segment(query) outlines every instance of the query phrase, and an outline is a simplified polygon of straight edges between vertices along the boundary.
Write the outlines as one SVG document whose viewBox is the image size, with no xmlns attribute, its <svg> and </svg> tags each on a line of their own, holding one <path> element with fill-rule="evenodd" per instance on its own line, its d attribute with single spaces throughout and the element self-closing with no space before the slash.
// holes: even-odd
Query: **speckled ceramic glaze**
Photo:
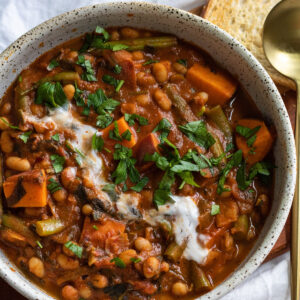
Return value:
<svg viewBox="0 0 300 300">
<path fill-rule="evenodd" d="M 165 6 L 136 2 L 122 3 L 100 4 L 79 9 L 58 16 L 36 27 L 21 37 L 3 52 L 0 56 L 0 93 L 1 97 L 20 71 L 26 67 L 44 52 L 63 42 L 92 30 L 98 25 L 105 27 L 110 26 L 130 26 L 150 29 L 173 34 L 197 45 L 206 51 L 220 64 L 235 76 L 248 92 L 266 119 L 275 125 L 277 133 L 276 145 L 274 149 L 277 168 L 275 189 L 272 209 L 267 219 L 263 229 L 255 245 L 246 259 L 228 279 L 200 299 L 216 299 L 238 285 L 261 264 L 274 245 L 286 221 L 292 201 L 295 183 L 295 152 L 293 135 L 288 115 L 281 98 L 274 84 L 264 69 L 258 62 L 245 48 L 229 35 L 214 25 L 203 19 L 181 10 Z M 53 299 L 24 277 L 9 261 L 4 254 L 0 251 L 0 275 L 13 287 L 26 297 L 30 299 L 47 300 Z"/>
</svg>

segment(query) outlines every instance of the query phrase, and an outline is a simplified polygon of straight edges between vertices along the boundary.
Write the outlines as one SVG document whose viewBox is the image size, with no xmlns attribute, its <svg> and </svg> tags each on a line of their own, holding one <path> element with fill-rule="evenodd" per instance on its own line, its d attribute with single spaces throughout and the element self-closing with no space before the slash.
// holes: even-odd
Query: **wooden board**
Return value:
<svg viewBox="0 0 300 300">
<path fill-rule="evenodd" d="M 268 256 L 265 261 L 267 261 L 289 250 L 290 240 L 290 235 L 291 229 L 290 224 L 290 215 L 285 226 L 278 240 L 274 246 L 272 250 Z M 294 129 L 295 120 L 296 98 L 296 93 L 292 91 L 284 91 L 279 87 L 278 87 L 281 92 L 284 101 L 290 117 L 293 128 Z M 26 300 L 26 298 L 21 295 L 6 283 L 4 280 L 0 279 L 0 299 Z M 198 7 L 192 11 L 190 11 L 200 16 L 204 7 Z"/>
</svg>

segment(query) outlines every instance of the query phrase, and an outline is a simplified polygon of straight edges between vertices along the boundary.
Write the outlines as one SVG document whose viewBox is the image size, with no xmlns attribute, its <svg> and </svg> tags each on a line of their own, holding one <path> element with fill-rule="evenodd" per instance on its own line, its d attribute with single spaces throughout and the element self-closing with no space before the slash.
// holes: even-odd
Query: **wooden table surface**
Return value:
<svg viewBox="0 0 300 300">
<path fill-rule="evenodd" d="M 290 215 L 284 229 L 281 234 L 278 240 L 274 246 L 272 250 L 268 256 L 265 261 L 267 261 L 289 250 L 290 240 L 291 225 L 290 220 Z M 290 117 L 291 123 L 294 130 L 295 121 L 296 101 L 296 93 L 293 91 L 284 91 L 279 87 L 278 87 L 280 91 Z M 6 283 L 5 281 L 0 278 L 0 300 L 26 300 L 26 298 L 21 295 Z M 202 10 L 202 6 L 192 11 L 194 13 L 200 15 Z"/>
</svg>

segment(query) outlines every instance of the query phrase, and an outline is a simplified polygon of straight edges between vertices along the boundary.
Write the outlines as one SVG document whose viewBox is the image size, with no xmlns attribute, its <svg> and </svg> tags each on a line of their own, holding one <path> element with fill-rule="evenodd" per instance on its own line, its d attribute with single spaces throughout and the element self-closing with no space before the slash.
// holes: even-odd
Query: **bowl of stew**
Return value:
<svg viewBox="0 0 300 300">
<path fill-rule="evenodd" d="M 287 113 L 276 87 L 260 64 L 244 47 L 222 30 L 200 18 L 175 8 L 138 2 L 134 3 L 100 4 L 78 9 L 54 18 L 36 27 L 17 40 L 0 55 L 1 96 L 0 113 L 1 182 L 0 275 L 28 299 L 177 299 L 216 299 L 240 283 L 263 262 L 281 232 L 291 206 L 295 181 L 295 152 L 292 131 Z"/>
</svg>

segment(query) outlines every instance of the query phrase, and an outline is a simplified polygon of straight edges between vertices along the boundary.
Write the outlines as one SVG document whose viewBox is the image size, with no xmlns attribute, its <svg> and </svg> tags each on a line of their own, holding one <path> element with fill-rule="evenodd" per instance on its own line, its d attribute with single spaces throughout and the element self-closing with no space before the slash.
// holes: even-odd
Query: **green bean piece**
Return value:
<svg viewBox="0 0 300 300">
<path fill-rule="evenodd" d="M 169 47 L 177 45 L 177 38 L 175 37 L 167 36 L 164 36 L 160 37 L 149 37 L 134 39 L 111 41 L 104 43 L 103 47 L 111 47 L 120 44 L 128 46 L 126 50 L 130 51 L 143 50 L 146 48 L 144 47 L 162 48 Z"/>
<path fill-rule="evenodd" d="M 221 168 L 225 165 L 227 160 L 224 154 L 224 150 L 222 145 L 218 137 L 214 133 L 210 132 L 210 133 L 213 137 L 215 139 L 215 143 L 210 147 L 210 149 L 213 154 L 215 158 L 217 158 L 223 155 L 224 156 L 220 162 L 219 167 L 220 168 Z"/>
<path fill-rule="evenodd" d="M 187 122 L 197 121 L 198 119 L 194 114 L 185 99 L 182 98 L 177 91 L 174 85 L 168 84 L 165 89 L 166 92 L 174 107 L 181 117 Z"/>
<path fill-rule="evenodd" d="M 44 220 L 38 221 L 36 223 L 36 232 L 37 232 L 39 236 L 47 236 L 55 234 L 61 232 L 65 227 L 65 225 L 58 219 L 48 219 Z"/>
<path fill-rule="evenodd" d="M 190 264 L 192 279 L 194 286 L 194 290 L 197 292 L 203 292 L 211 290 L 213 287 L 211 283 L 206 275 L 202 269 L 198 266 L 196 262 L 192 261 L 191 260 Z"/>
<path fill-rule="evenodd" d="M 2 217 L 2 224 L 7 227 L 13 230 L 26 238 L 28 242 L 32 247 L 36 247 L 36 241 L 40 239 L 26 226 L 26 225 L 23 220 L 22 220 L 15 216 L 11 215 L 4 214 Z"/>
<path fill-rule="evenodd" d="M 176 242 L 172 242 L 167 248 L 164 254 L 167 258 L 174 262 L 175 262 L 179 261 L 185 249 L 185 245 L 183 246 L 179 246 Z"/>
<path fill-rule="evenodd" d="M 246 240 L 248 235 L 249 227 L 249 220 L 248 216 L 244 214 L 239 216 L 237 221 L 235 222 L 233 227 L 231 230 L 232 233 L 237 240 Z"/>
<path fill-rule="evenodd" d="M 206 111 L 205 113 L 219 128 L 224 134 L 229 144 L 230 143 L 233 141 L 232 129 L 230 124 L 223 110 L 219 104 L 211 109 Z"/>
</svg>

